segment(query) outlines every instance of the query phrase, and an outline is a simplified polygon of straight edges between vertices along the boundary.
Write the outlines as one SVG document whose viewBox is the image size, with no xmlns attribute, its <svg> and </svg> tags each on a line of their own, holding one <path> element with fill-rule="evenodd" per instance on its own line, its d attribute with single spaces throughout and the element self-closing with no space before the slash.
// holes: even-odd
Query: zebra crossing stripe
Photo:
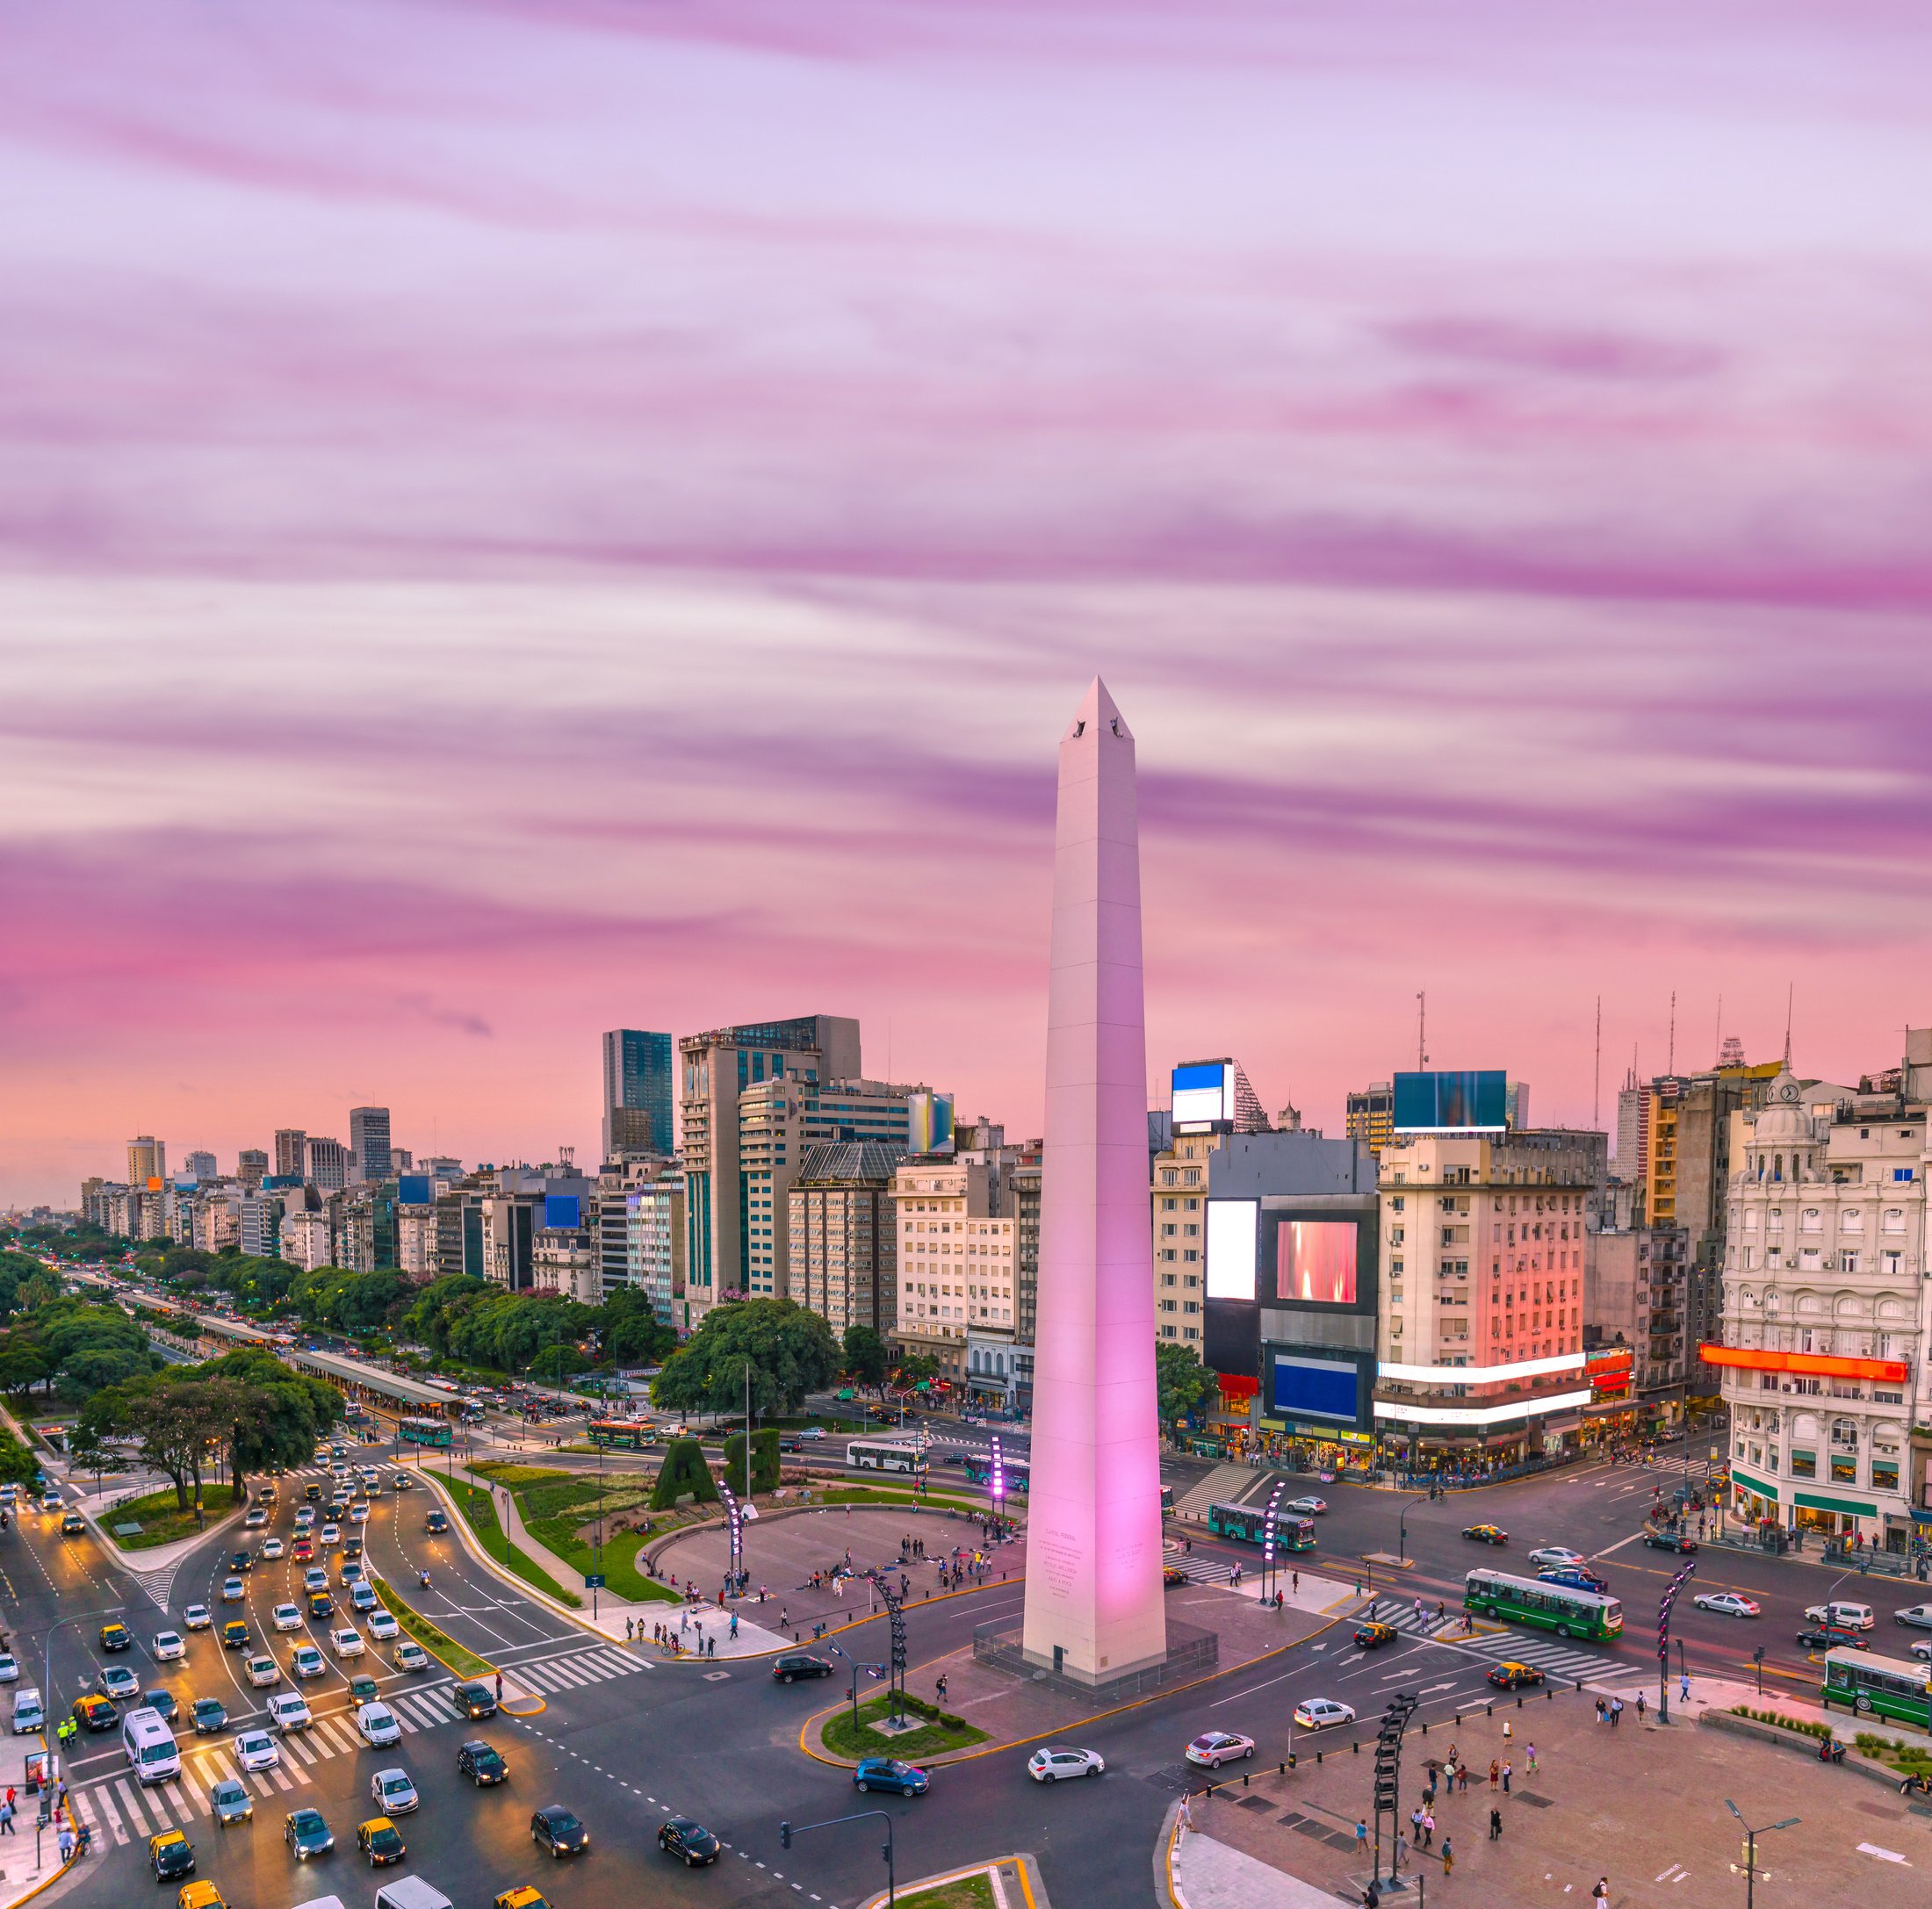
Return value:
<svg viewBox="0 0 1932 1909">
<path fill-rule="evenodd" d="M 102 1819 L 97 1814 L 92 1793 L 85 1791 L 76 1793 L 76 1804 L 83 1819 L 92 1830 L 105 1833 Z M 128 1840 L 125 1833 L 117 1824 L 113 1832 L 117 1845 L 124 1845 Z"/>
<path fill-rule="evenodd" d="M 613 1652 L 591 1653 L 590 1661 L 604 1664 L 611 1669 L 614 1675 L 630 1675 L 637 1667 L 636 1660 L 624 1657 Z"/>
<path fill-rule="evenodd" d="M 169 1781 L 162 1787 L 177 1818 L 184 1819 L 189 1813 L 188 1805 L 177 1781 Z"/>
<path fill-rule="evenodd" d="M 146 1819 L 126 1779 L 119 1779 L 114 1785 L 127 1812 L 128 1817 L 139 1834 L 145 1836 L 150 1833 Z"/>
<path fill-rule="evenodd" d="M 258 1793 L 265 1797 L 270 1795 L 272 1787 L 268 1781 L 266 1776 L 262 1771 L 249 1771 L 247 1775 L 247 1781 L 256 1788 Z"/>
<path fill-rule="evenodd" d="M 294 1787 L 288 1777 L 279 1767 L 270 1772 L 273 1778 L 276 1788 L 285 1792 Z M 298 1767 L 295 1773 L 304 1782 L 309 1781 Z"/>
<path fill-rule="evenodd" d="M 544 1667 L 553 1675 L 563 1680 L 567 1686 L 584 1687 L 595 1680 L 578 1665 L 571 1660 L 553 1660 Z"/>
<path fill-rule="evenodd" d="M 312 1764 L 317 1761 L 316 1754 L 298 1734 L 289 1733 L 280 1739 L 284 1761 L 290 1761 L 292 1757 L 298 1756 L 303 1761 Z"/>
</svg>

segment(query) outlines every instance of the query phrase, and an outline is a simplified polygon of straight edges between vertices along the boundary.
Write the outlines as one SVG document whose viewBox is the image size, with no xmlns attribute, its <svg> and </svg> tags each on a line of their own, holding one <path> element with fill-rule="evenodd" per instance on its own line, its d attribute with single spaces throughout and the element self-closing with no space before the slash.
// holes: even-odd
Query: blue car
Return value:
<svg viewBox="0 0 1932 1909">
<path fill-rule="evenodd" d="M 1607 1581 L 1585 1568 L 1573 1566 L 1546 1569 L 1538 1574 L 1539 1581 L 1566 1588 L 1590 1591 L 1600 1595 L 1607 1594 L 1610 1588 Z"/>
<path fill-rule="evenodd" d="M 927 1772 L 900 1761 L 888 1758 L 868 1758 L 858 1763 L 854 1774 L 854 1787 L 862 1791 L 876 1789 L 909 1796 L 923 1794 L 930 1785 Z"/>
</svg>

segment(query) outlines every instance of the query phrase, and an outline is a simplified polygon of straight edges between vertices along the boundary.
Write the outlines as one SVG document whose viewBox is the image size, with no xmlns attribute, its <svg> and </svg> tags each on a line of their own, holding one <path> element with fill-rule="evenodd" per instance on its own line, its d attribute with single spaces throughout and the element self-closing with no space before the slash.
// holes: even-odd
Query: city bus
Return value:
<svg viewBox="0 0 1932 1909">
<path fill-rule="evenodd" d="M 1613 1641 L 1624 1627 L 1620 1601 L 1617 1597 L 1480 1568 L 1467 1573 L 1464 1609 L 1472 1614 L 1495 1617 L 1552 1630 L 1563 1638 L 1580 1637 L 1601 1642 Z"/>
<path fill-rule="evenodd" d="M 1003 1459 L 1001 1466 L 1003 1489 L 1006 1495 L 1027 1494 L 1029 1487 L 1029 1468 L 1025 1461 Z M 990 1486 L 992 1468 L 990 1458 L 968 1453 L 962 1462 L 970 1480 L 977 1485 Z"/>
<path fill-rule="evenodd" d="M 907 1473 L 923 1476 L 928 1469 L 926 1453 L 920 1447 L 905 1443 L 857 1440 L 848 1443 L 846 1451 L 846 1463 L 848 1467 Z"/>
<path fill-rule="evenodd" d="M 592 1444 L 607 1448 L 640 1451 L 654 1445 L 657 1438 L 656 1428 L 647 1422 L 602 1418 L 591 1420 L 587 1430 Z"/>
<path fill-rule="evenodd" d="M 451 1429 L 445 1420 L 408 1417 L 399 1421 L 398 1432 L 402 1442 L 437 1447 L 449 1447 L 452 1442 Z"/>
<path fill-rule="evenodd" d="M 1160 1488 L 1160 1504 L 1163 1518 L 1173 1516 L 1175 1510 L 1175 1502 L 1174 1488 L 1171 1485 L 1163 1485 Z"/>
<path fill-rule="evenodd" d="M 1214 1534 L 1259 1545 L 1264 1544 L 1266 1522 L 1265 1507 L 1221 1502 L 1210 1505 L 1208 1516 L 1208 1530 Z M 1274 1530 L 1275 1544 L 1279 1550 L 1293 1552 L 1313 1551 L 1317 1545 L 1314 1522 L 1308 1517 L 1278 1512 Z"/>
<path fill-rule="evenodd" d="M 1827 1711 L 1836 1703 L 1860 1713 L 1883 1716 L 1922 1731 L 1932 1729 L 1932 1665 L 1920 1660 L 1889 1658 L 1851 1649 L 1835 1649 L 1827 1653 L 1820 1700 Z"/>
</svg>

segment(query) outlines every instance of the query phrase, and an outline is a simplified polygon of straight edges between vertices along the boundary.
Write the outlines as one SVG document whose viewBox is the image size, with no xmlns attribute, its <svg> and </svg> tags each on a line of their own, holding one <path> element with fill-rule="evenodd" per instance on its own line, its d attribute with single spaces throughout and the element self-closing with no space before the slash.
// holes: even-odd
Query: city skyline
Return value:
<svg viewBox="0 0 1932 1909">
<path fill-rule="evenodd" d="M 35 191 L 1 243 L 15 373 L 35 405 L 0 421 L 0 1202 L 57 1201 L 142 1131 L 229 1156 L 297 1118 L 336 1135 L 350 1106 L 391 1106 L 400 1144 L 473 1157 L 596 1148 L 586 1053 L 609 1027 L 696 1029 L 807 1005 L 864 1019 L 869 1069 L 930 1081 L 1017 1131 L 1038 1131 L 1051 779 L 1040 753 L 1079 684 L 1103 669 L 1140 735 L 1150 1065 L 1236 1051 L 1264 1099 L 1339 1132 L 1343 1094 L 1413 1062 L 1415 993 L 1428 991 L 1432 1058 L 1530 1080 L 1539 1121 L 1589 1120 L 1596 998 L 1604 999 L 1600 1120 L 1630 1059 L 1662 1070 L 1673 988 L 1679 1067 L 1709 1063 L 1721 1030 L 1774 1059 L 1795 985 L 1795 1052 L 1829 1078 L 1878 1065 L 1926 1006 L 1926 578 L 1918 531 L 1924 144 L 1914 23 L 1878 11 L 1850 34 L 1786 8 L 1741 37 L 1722 9 L 1568 21 L 1490 0 L 1437 40 L 1420 22 L 1287 18 L 1229 0 L 1174 27 L 1158 11 L 1049 21 L 942 8 L 621 25 L 573 10 L 285 10 L 247 40 L 179 15 L 94 4 L 12 23 L 5 155 Z"/>
</svg>

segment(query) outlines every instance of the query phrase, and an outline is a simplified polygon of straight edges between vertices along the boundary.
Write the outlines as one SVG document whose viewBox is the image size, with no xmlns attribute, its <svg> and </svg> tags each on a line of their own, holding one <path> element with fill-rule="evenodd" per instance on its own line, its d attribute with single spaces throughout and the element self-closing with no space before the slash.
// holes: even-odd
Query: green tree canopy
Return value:
<svg viewBox="0 0 1932 1909">
<path fill-rule="evenodd" d="M 720 1307 L 709 1313 L 690 1338 L 667 1359 L 651 1387 L 653 1402 L 670 1409 L 728 1412 L 743 1409 L 746 1370 L 750 1371 L 752 1408 L 760 1414 L 797 1408 L 806 1392 L 827 1386 L 838 1371 L 838 1349 L 825 1318 L 787 1300 L 755 1299 Z"/>
<path fill-rule="evenodd" d="M 844 1372 L 862 1384 L 876 1385 L 883 1381 L 890 1366 L 890 1354 L 883 1337 L 873 1328 L 861 1323 L 847 1327 L 840 1342 Z"/>
<path fill-rule="evenodd" d="M 651 1296 L 638 1288 L 620 1288 L 607 1298 L 600 1311 L 599 1333 L 604 1362 L 626 1368 L 660 1364 L 676 1349 L 676 1333 L 658 1319 Z"/>
<path fill-rule="evenodd" d="M 175 1372 L 144 1374 L 96 1392 L 84 1401 L 69 1446 L 74 1457 L 84 1465 L 104 1456 L 108 1439 L 133 1440 L 143 1462 L 168 1476 L 176 1488 L 178 1506 L 184 1510 L 200 1495 L 210 1452 L 228 1437 L 234 1406 L 225 1381 L 205 1382 Z"/>
<path fill-rule="evenodd" d="M 325 1381 L 297 1371 L 261 1348 L 245 1345 L 192 1369 L 192 1378 L 230 1388 L 224 1395 L 230 1416 L 227 1438 L 232 1474 L 238 1483 L 249 1473 L 260 1473 L 277 1466 L 293 1467 L 312 1462 L 318 1441 L 343 1418 L 343 1401 L 334 1387 Z"/>
<path fill-rule="evenodd" d="M 1159 1415 L 1163 1427 L 1169 1427 L 1206 1401 L 1216 1390 L 1215 1378 L 1192 1350 L 1177 1343 L 1156 1340 L 1156 1350 Z"/>
</svg>

